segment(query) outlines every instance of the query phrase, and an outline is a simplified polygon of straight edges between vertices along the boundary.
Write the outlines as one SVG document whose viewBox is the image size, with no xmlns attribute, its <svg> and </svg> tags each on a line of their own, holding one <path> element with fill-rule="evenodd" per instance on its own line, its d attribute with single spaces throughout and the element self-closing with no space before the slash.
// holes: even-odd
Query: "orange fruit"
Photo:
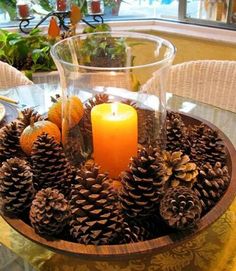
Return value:
<svg viewBox="0 0 236 271">
<path fill-rule="evenodd" d="M 57 125 L 49 121 L 40 121 L 33 123 L 25 128 L 22 133 L 20 137 L 20 145 L 23 151 L 28 155 L 30 155 L 32 150 L 33 145 L 37 138 L 39 136 L 43 133 L 47 133 L 49 136 L 54 137 L 55 141 L 59 142 L 60 144 L 61 138 L 61 133 Z"/>
<path fill-rule="evenodd" d="M 77 125 L 83 116 L 84 112 L 83 104 L 80 99 L 76 96 L 71 96 L 67 101 L 65 110 L 66 112 L 65 118 L 68 122 L 68 126 L 70 130 L 72 128 L 76 125 Z M 49 109 L 48 114 L 48 120 L 54 123 L 60 128 L 62 127 L 62 98 L 59 98 L 58 101 L 53 104 Z"/>
</svg>

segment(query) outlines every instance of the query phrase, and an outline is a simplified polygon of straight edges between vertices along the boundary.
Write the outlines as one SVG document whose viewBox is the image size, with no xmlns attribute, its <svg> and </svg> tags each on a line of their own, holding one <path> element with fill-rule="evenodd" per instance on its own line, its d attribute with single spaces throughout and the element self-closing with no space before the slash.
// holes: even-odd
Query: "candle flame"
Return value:
<svg viewBox="0 0 236 271">
<path fill-rule="evenodd" d="M 119 103 L 116 102 L 112 103 L 111 107 L 112 111 L 112 115 L 115 116 L 117 115 L 118 108 L 118 104 Z"/>
</svg>

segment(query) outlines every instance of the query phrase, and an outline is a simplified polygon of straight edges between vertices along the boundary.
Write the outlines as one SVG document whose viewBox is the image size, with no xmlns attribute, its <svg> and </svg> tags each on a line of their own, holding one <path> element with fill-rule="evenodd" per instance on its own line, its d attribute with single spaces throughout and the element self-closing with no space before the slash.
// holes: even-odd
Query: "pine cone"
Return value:
<svg viewBox="0 0 236 271">
<path fill-rule="evenodd" d="M 198 196 L 201 202 L 204 212 L 206 212 L 210 210 L 219 200 L 222 197 L 228 186 L 230 181 L 230 175 L 229 175 L 227 166 L 222 167 L 220 162 L 217 162 L 214 167 L 209 164 L 211 163 L 205 163 L 207 164 L 203 165 L 199 173 L 198 180 L 194 185 L 193 188 L 194 191 Z"/>
<path fill-rule="evenodd" d="M 137 108 L 138 120 L 138 142 L 143 146 L 147 147 L 150 145 L 155 145 L 154 137 L 155 133 L 155 125 L 156 121 L 155 116 L 155 112 L 150 110 L 145 109 Z"/>
<path fill-rule="evenodd" d="M 194 163 L 190 162 L 190 160 L 188 156 L 183 154 L 181 151 L 175 152 L 172 153 L 167 151 L 163 151 L 162 153 L 165 165 L 166 171 L 166 175 L 169 176 L 168 183 L 169 181 L 169 186 L 175 187 L 180 185 L 185 186 L 192 187 L 193 184 L 196 180 L 198 173 L 197 165 Z"/>
<path fill-rule="evenodd" d="M 68 138 L 66 144 L 62 147 L 64 147 L 64 151 L 66 155 L 66 156 L 73 165 L 78 166 L 87 159 L 89 155 L 91 152 L 91 146 L 89 145 L 85 145 L 84 142 L 84 138 L 78 125 L 76 125 L 76 126 L 70 129 L 67 136 Z"/>
<path fill-rule="evenodd" d="M 95 165 L 89 169 L 83 168 L 79 170 L 76 180 L 78 183 L 72 186 L 71 199 L 70 203 L 72 212 L 72 218 L 70 222 L 71 227 L 70 232 L 72 236 L 77 242 L 85 244 L 93 244 L 97 245 L 108 244 L 114 240 L 121 230 L 121 224 L 123 219 L 114 196 L 109 189 L 109 185 L 106 174 L 99 173 L 99 167 Z"/>
<path fill-rule="evenodd" d="M 21 110 L 22 116 L 18 119 L 22 122 L 23 126 L 23 129 L 27 127 L 29 124 L 30 126 L 31 121 L 35 122 L 43 120 L 43 117 L 37 112 L 32 108 L 27 108 L 22 111 Z"/>
<path fill-rule="evenodd" d="M 2 162 L 6 160 L 7 159 L 14 157 L 20 157 L 24 156 L 20 146 L 19 140 L 21 132 L 22 132 L 22 124 L 19 122 L 13 121 L 2 129 L 1 128 L 1 133 L 0 138 L 1 136 L 0 153 L 0 162 Z"/>
<path fill-rule="evenodd" d="M 179 186 L 177 187 L 168 189 L 160 204 L 160 213 L 162 217 L 165 221 L 170 227 L 175 228 L 181 230 L 194 227 L 199 219 L 200 219 L 202 210 L 201 203 L 198 197 L 190 188 L 186 187 Z"/>
<path fill-rule="evenodd" d="M 220 162 L 224 166 L 227 160 L 226 157 L 226 152 L 224 144 L 221 138 L 219 137 L 218 132 L 213 130 L 207 126 L 203 124 L 199 126 L 195 126 L 190 132 L 190 136 L 189 139 L 191 143 L 191 151 L 190 156 L 192 161 L 193 161 L 199 166 L 201 166 L 207 162 L 208 162 L 213 166 L 214 166 L 216 162 Z"/>
<path fill-rule="evenodd" d="M 38 191 L 32 203 L 30 211 L 30 220 L 33 227 L 38 234 L 46 236 L 54 236 L 62 232 L 64 228 L 67 224 L 69 220 L 70 216 L 70 208 L 68 202 L 65 198 L 63 194 L 56 189 L 46 188 Z"/>
<path fill-rule="evenodd" d="M 5 161 L 0 169 L 0 191 L 2 202 L 2 207 L 5 212 L 9 214 L 17 215 L 22 212 L 29 207 L 31 203 L 34 196 L 33 181 L 33 175 L 30 167 L 27 162 L 21 159 L 17 158 L 12 158 Z"/>
<path fill-rule="evenodd" d="M 165 188 L 165 183 L 166 179 L 164 175 L 163 168 L 163 164 L 159 157 L 160 156 L 155 148 L 150 147 L 148 148 L 143 148 L 138 151 L 138 156 L 133 158 L 129 170 L 124 172 L 122 178 L 122 187 L 120 191 L 119 196 L 122 208 L 125 214 L 130 217 L 143 216 L 147 216 L 154 212 L 160 200 L 163 195 Z"/>
<path fill-rule="evenodd" d="M 32 159 L 34 179 L 34 186 L 36 190 L 40 190 L 40 189 L 49 187 L 59 189 L 65 196 L 69 192 L 71 183 L 73 176 L 69 163 L 65 155 L 61 146 L 55 141 L 53 137 L 51 137 L 44 133 L 38 137 L 33 146 L 31 159 Z"/>
<path fill-rule="evenodd" d="M 146 231 L 144 228 L 144 227 L 133 224 L 130 224 L 126 222 L 124 222 L 122 226 L 122 229 L 120 235 L 116 241 L 115 240 L 115 244 L 119 243 L 120 244 L 125 244 L 137 242 L 146 240 L 145 235 L 146 235 Z"/>
<path fill-rule="evenodd" d="M 155 122 L 156 124 L 155 117 L 155 112 L 152 110 L 141 108 L 139 106 L 135 101 L 128 99 L 122 102 L 133 107 L 136 109 L 138 117 L 138 143 L 144 147 L 148 147 L 150 145 L 154 146 L 156 142 L 155 141 L 154 137 L 155 133 Z"/>
<path fill-rule="evenodd" d="M 172 112 L 168 111 L 170 112 L 167 112 L 166 126 L 166 150 L 171 151 L 184 151 L 189 149 L 190 148 L 189 143 L 187 139 L 187 129 L 180 115 L 180 114 Z"/>
</svg>

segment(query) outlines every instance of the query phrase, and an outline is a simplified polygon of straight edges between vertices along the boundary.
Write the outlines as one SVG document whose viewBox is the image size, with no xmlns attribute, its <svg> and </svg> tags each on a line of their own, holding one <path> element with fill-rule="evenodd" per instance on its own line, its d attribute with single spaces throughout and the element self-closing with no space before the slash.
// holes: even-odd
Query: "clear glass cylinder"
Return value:
<svg viewBox="0 0 236 271">
<path fill-rule="evenodd" d="M 117 178 L 122 171 L 127 169 L 131 157 L 136 156 L 138 148 L 151 146 L 162 147 L 165 143 L 166 92 L 165 88 L 168 70 L 171 65 L 175 55 L 175 47 L 168 41 L 153 35 L 128 32 L 102 32 L 98 33 L 82 34 L 61 41 L 54 45 L 51 51 L 52 56 L 57 66 L 60 76 L 62 95 L 62 139 L 65 151 L 72 162 L 77 165 L 92 158 L 100 166 L 102 171 L 109 172 L 111 178 Z M 83 110 L 77 101 L 77 97 L 82 101 Z"/>
</svg>

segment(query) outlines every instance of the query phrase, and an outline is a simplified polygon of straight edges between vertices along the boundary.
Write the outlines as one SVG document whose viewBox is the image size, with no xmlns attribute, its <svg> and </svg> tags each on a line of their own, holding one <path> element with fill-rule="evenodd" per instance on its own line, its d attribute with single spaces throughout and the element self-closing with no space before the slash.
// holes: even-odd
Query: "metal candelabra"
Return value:
<svg viewBox="0 0 236 271">
<path fill-rule="evenodd" d="M 44 17 L 35 25 L 33 29 L 37 28 L 47 19 L 52 16 L 54 16 L 58 18 L 59 22 L 59 27 L 65 30 L 68 30 L 69 28 L 70 27 L 66 24 L 65 19 L 70 17 L 70 15 L 71 11 L 53 11 L 49 13 Z M 20 31 L 26 34 L 27 34 L 32 30 L 28 28 L 26 28 L 30 25 L 30 21 L 31 21 L 35 18 L 34 16 L 30 16 L 30 17 L 23 18 L 19 18 L 20 22 L 19 25 Z M 102 15 L 98 14 L 100 15 L 93 14 L 95 15 L 91 15 L 93 19 L 94 22 L 99 23 L 103 23 L 104 21 Z M 84 19 L 82 19 L 83 22 L 92 27 L 96 27 L 95 26 L 86 20 Z"/>
</svg>

